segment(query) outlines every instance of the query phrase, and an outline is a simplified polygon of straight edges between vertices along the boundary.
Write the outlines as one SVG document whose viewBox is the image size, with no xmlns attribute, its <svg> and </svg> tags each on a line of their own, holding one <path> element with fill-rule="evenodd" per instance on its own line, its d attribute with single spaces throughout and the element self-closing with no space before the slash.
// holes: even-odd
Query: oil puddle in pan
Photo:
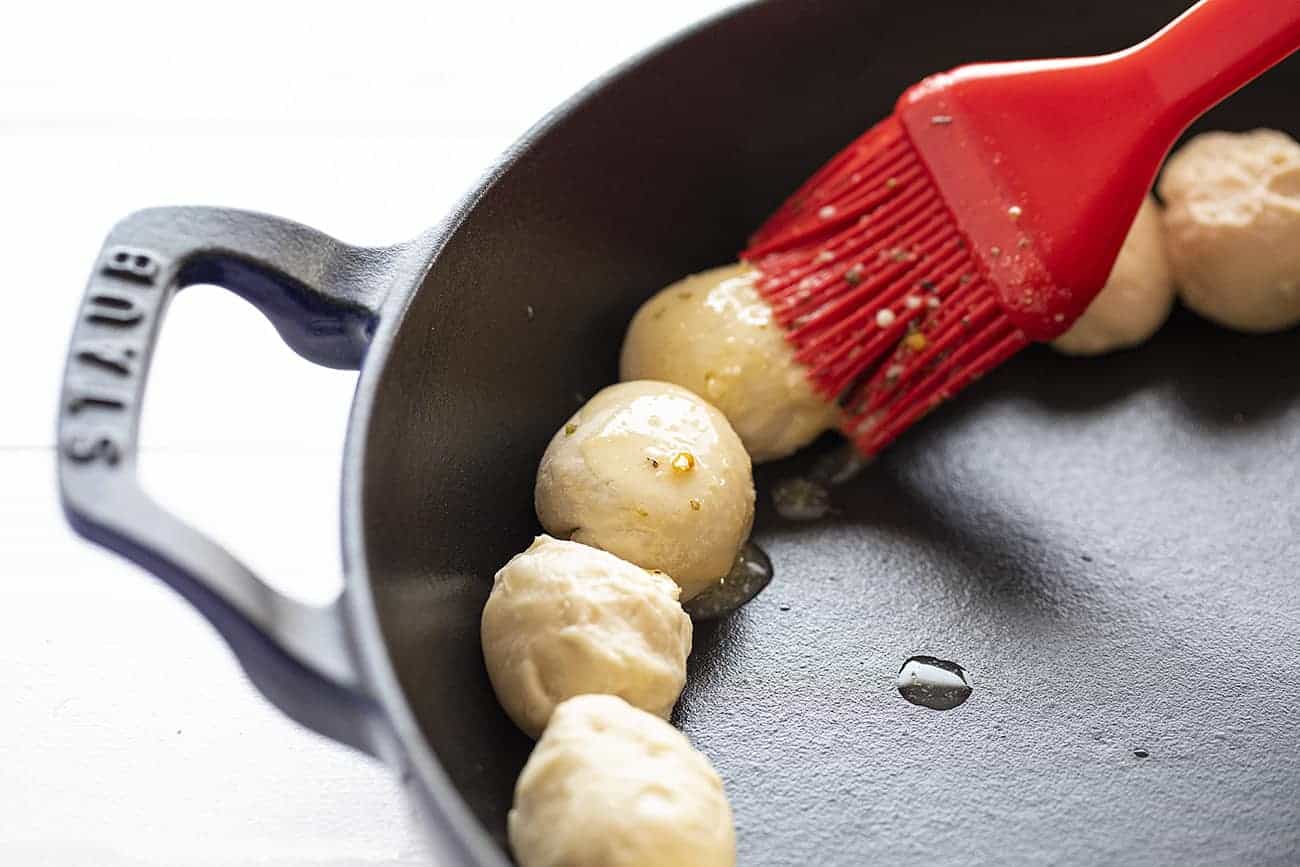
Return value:
<svg viewBox="0 0 1300 867">
<path fill-rule="evenodd" d="M 928 656 L 913 656 L 904 663 L 897 676 L 897 688 L 902 697 L 913 704 L 935 710 L 948 710 L 958 707 L 968 699 L 972 691 L 969 676 L 963 667 L 957 663 Z"/>
<path fill-rule="evenodd" d="M 783 519 L 795 521 L 814 521 L 824 517 L 832 511 L 829 489 L 824 485 L 805 477 L 790 477 L 780 481 L 773 487 L 772 498 L 776 511 Z"/>
<path fill-rule="evenodd" d="M 831 499 L 831 489 L 850 480 L 869 464 L 870 459 L 863 457 L 851 446 L 844 446 L 825 455 L 815 463 L 807 475 L 783 479 L 774 486 L 772 493 L 773 504 L 778 514 L 783 518 L 794 521 L 813 521 L 821 519 L 834 511 Z"/>
<path fill-rule="evenodd" d="M 773 575 L 773 565 L 767 554 L 753 542 L 748 542 L 739 553 L 730 572 L 715 585 L 682 605 L 688 615 L 695 621 L 716 619 L 731 613 L 754 598 L 771 582 Z"/>
</svg>

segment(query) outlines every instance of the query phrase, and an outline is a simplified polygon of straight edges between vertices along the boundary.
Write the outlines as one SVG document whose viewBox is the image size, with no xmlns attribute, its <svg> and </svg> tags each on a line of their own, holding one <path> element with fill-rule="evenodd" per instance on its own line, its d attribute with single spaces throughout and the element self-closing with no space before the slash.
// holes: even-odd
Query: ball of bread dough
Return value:
<svg viewBox="0 0 1300 867">
<path fill-rule="evenodd" d="M 553 437 L 540 463 L 535 490 L 535 509 L 544 528 L 553 535 L 598 547 L 643 567 L 666 572 L 682 589 L 682 601 L 689 599 L 728 573 L 752 526 L 755 498 L 750 460 L 740 440 L 721 413 L 690 391 L 669 383 L 636 380 L 607 387 L 592 398 Z"/>
<path fill-rule="evenodd" d="M 1168 161 L 1158 187 L 1166 206 L 1164 221 L 1168 254 L 1184 303 L 1200 314 L 1223 325 L 1244 331 L 1261 332 L 1280 330 L 1300 322 L 1300 145 L 1284 133 L 1262 129 L 1244 133 L 1211 132 L 1193 138 Z"/>
<path fill-rule="evenodd" d="M 1164 246 L 1160 207 L 1151 196 L 1147 196 L 1140 207 L 1104 288 L 1069 330 L 1052 342 L 1054 348 L 1069 355 L 1095 355 L 1138 345 L 1151 337 L 1167 319 L 1174 301 L 1175 290 Z"/>
<path fill-rule="evenodd" d="M 648 300 L 633 318 L 622 348 L 620 373 L 622 380 L 651 379 L 675 383 L 705 398 L 726 416 L 756 463 L 786 457 L 838 423 L 839 407 L 815 393 L 766 302 L 759 295 L 755 287 L 757 272 L 742 263 L 708 270 L 672 284 Z"/>
<path fill-rule="evenodd" d="M 735 841 L 731 813 L 721 781 L 709 762 L 671 725 L 612 696 L 586 695 L 561 703 L 518 779 L 507 826 L 510 843 L 520 867 L 728 867 L 735 864 Z"/>
<path fill-rule="evenodd" d="M 665 574 L 649 572 L 604 551 L 543 535 L 498 571 L 481 619 L 482 648 L 489 675 L 500 704 L 520 728 L 533 737 L 540 735 L 557 704 L 576 695 L 601 692 L 616 695 L 641 709 L 667 719 L 684 685 L 692 637 L 692 624 L 678 601 L 680 590 Z"/>
</svg>

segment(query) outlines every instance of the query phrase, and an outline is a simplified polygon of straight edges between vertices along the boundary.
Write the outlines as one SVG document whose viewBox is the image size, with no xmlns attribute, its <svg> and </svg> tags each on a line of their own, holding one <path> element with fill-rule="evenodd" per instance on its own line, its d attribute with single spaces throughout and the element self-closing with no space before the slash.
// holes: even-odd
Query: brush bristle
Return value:
<svg viewBox="0 0 1300 867">
<path fill-rule="evenodd" d="M 860 137 L 805 183 L 756 233 L 742 257 L 760 270 L 759 290 L 771 306 L 817 392 L 845 407 L 842 429 L 864 454 L 875 454 L 926 413 L 1030 342 L 1004 314 L 995 292 L 898 121 L 890 117 Z"/>
</svg>

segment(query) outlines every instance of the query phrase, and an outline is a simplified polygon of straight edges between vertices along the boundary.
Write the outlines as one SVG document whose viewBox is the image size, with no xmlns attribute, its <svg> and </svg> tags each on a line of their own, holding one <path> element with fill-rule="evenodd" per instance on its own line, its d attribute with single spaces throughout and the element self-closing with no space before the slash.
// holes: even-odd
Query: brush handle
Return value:
<svg viewBox="0 0 1300 867">
<path fill-rule="evenodd" d="M 1202 0 L 1169 25 L 1125 54 L 1132 68 L 1144 72 L 1165 104 L 1164 117 L 1175 135 L 1203 113 L 1300 47 L 1300 0 Z"/>
</svg>

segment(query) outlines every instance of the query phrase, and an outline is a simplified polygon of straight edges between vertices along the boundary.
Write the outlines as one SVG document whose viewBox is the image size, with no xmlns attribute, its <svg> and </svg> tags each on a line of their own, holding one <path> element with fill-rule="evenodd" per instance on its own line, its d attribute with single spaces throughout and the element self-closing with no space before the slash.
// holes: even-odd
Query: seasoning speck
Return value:
<svg viewBox="0 0 1300 867">
<path fill-rule="evenodd" d="M 875 319 L 877 326 L 881 328 L 886 328 L 890 326 L 895 322 L 896 318 L 895 314 L 890 309 L 883 309 L 877 312 Z"/>
<path fill-rule="evenodd" d="M 844 272 L 844 278 L 847 283 L 852 286 L 857 285 L 862 281 L 863 271 L 861 265 L 855 265 Z"/>
<path fill-rule="evenodd" d="M 570 436 L 576 432 L 578 425 L 572 422 L 568 422 L 564 428 L 564 432 L 566 436 Z"/>
<path fill-rule="evenodd" d="M 831 205 L 826 205 L 819 209 L 818 216 L 822 219 L 831 219 L 836 215 L 837 211 L 835 207 Z"/>
<path fill-rule="evenodd" d="M 702 504 L 700 500 L 692 497 L 689 501 L 689 504 L 692 511 L 700 511 L 702 507 Z"/>
<path fill-rule="evenodd" d="M 999 257 L 1001 253 L 1001 248 L 997 246 L 993 246 L 990 250 L 990 255 L 995 258 Z"/>
<path fill-rule="evenodd" d="M 940 305 L 940 298 L 933 296 L 926 299 L 926 304 L 928 308 L 933 309 L 937 309 Z"/>
<path fill-rule="evenodd" d="M 816 256 L 816 261 L 823 263 L 831 261 L 835 258 L 835 254 L 829 250 L 823 250 Z"/>
<path fill-rule="evenodd" d="M 1063 322 L 1065 318 L 1063 314 L 1058 313 L 1053 316 L 1054 321 L 1058 323 Z"/>
<path fill-rule="evenodd" d="M 672 458 L 671 465 L 675 471 L 684 473 L 693 470 L 696 462 L 694 456 L 689 452 L 679 452 Z"/>
<path fill-rule="evenodd" d="M 919 309 L 923 303 L 921 298 L 916 296 L 908 296 L 905 300 L 905 304 L 907 308 L 912 310 Z"/>
<path fill-rule="evenodd" d="M 658 460 L 652 457 L 647 457 L 647 460 L 653 469 L 658 469 L 660 465 Z"/>
<path fill-rule="evenodd" d="M 932 124 L 937 125 L 947 125 L 952 123 L 953 119 L 950 115 L 934 115 L 931 119 Z"/>
<path fill-rule="evenodd" d="M 909 349 L 915 352 L 919 352 L 925 349 L 928 344 L 928 340 L 923 333 L 918 331 L 910 334 L 905 338 L 904 343 Z"/>
<path fill-rule="evenodd" d="M 1019 219 L 1023 215 L 1023 210 L 1019 205 L 1015 205 L 1008 208 L 1008 216 L 1014 221 Z"/>
<path fill-rule="evenodd" d="M 895 177 L 891 177 L 886 180 L 885 186 L 889 189 L 892 189 L 897 187 L 899 183 L 898 179 Z"/>
</svg>

